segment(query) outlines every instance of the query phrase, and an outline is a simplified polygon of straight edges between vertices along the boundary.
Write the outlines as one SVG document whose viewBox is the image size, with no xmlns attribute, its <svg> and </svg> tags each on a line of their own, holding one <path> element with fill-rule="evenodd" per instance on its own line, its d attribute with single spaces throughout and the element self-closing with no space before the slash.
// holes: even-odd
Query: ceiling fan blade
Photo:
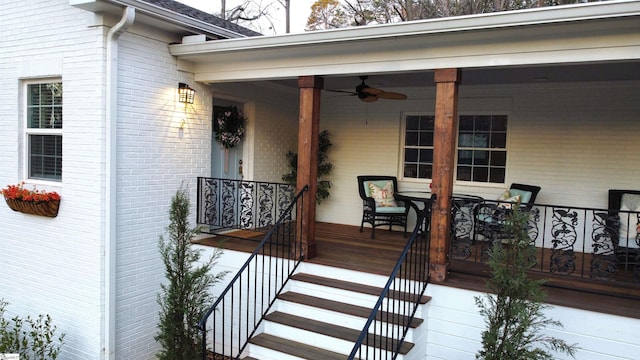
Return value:
<svg viewBox="0 0 640 360">
<path fill-rule="evenodd" d="M 353 91 L 337 90 L 325 89 L 325 90 L 330 92 L 345 93 L 353 95 L 358 95 L 357 93 Z"/>
<path fill-rule="evenodd" d="M 368 93 L 361 92 L 358 96 L 359 99 L 364 102 L 371 103 L 369 102 L 374 102 L 378 100 L 378 97 L 374 95 L 366 94 Z"/>
<path fill-rule="evenodd" d="M 368 87 L 364 87 L 359 90 L 359 91 L 367 94 L 376 96 L 381 94 L 385 92 L 384 91 L 380 89 Z"/>
<path fill-rule="evenodd" d="M 381 94 L 377 94 L 375 95 L 379 98 L 386 99 L 399 100 L 403 100 L 407 98 L 408 97 L 404 94 L 392 92 L 382 92 Z"/>
</svg>

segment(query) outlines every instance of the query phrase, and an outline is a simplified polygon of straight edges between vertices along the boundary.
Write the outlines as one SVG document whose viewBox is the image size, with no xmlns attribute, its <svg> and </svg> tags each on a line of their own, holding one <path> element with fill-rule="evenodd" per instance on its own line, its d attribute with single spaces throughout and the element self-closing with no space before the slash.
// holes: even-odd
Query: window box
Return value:
<svg viewBox="0 0 640 360">
<path fill-rule="evenodd" d="M 6 203 L 12 210 L 23 213 L 28 214 L 50 217 L 56 217 L 58 214 L 60 200 L 52 200 L 45 202 L 39 202 L 27 201 L 16 199 L 9 199 L 5 198 Z"/>
<path fill-rule="evenodd" d="M 56 217 L 58 213 L 60 201 L 60 197 L 58 193 L 54 192 L 49 192 L 35 189 L 31 190 L 24 188 L 24 182 L 16 185 L 9 185 L 1 190 L 1 192 L 7 204 L 12 210 L 28 214 L 50 217 Z"/>
</svg>

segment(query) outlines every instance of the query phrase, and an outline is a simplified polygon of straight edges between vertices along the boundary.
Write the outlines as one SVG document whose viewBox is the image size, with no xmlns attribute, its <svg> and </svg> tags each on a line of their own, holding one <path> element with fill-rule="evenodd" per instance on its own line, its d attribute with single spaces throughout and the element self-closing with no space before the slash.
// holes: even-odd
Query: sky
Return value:
<svg viewBox="0 0 640 360">
<path fill-rule="evenodd" d="M 311 11 L 311 5 L 317 0 L 290 0 L 290 5 L 291 33 L 295 33 L 304 32 L 305 25 Z M 220 13 L 220 0 L 176 0 L 180 2 L 208 13 L 215 14 Z M 261 32 L 266 35 L 279 34 L 286 34 L 285 15 L 285 9 L 280 5 L 278 10 L 273 17 L 279 21 L 275 25 L 275 30 L 270 30 L 268 23 L 263 23 L 263 28 L 257 31 Z M 230 9 L 244 2 L 243 0 L 227 0 L 226 8 Z M 266 4 L 277 1 L 275 0 L 255 0 L 256 2 Z"/>
</svg>

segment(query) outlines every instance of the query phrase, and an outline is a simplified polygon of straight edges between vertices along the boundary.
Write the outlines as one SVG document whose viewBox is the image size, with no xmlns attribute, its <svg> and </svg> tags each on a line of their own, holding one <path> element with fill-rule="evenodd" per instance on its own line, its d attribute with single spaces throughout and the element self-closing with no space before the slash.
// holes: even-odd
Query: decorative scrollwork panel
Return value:
<svg viewBox="0 0 640 360">
<path fill-rule="evenodd" d="M 254 228 L 255 221 L 254 217 L 255 213 L 254 211 L 256 194 L 256 188 L 255 183 L 242 181 L 240 184 L 240 227 L 244 229 L 249 229 Z"/>
<path fill-rule="evenodd" d="M 570 274 L 576 270 L 574 246 L 577 240 L 578 213 L 570 209 L 554 209 L 553 213 L 551 234 L 552 250 L 550 261 L 550 271 L 554 273 Z"/>
<path fill-rule="evenodd" d="M 228 228 L 233 228 L 237 224 L 236 220 L 238 203 L 237 205 L 238 182 L 233 180 L 222 180 L 221 199 L 222 204 L 221 219 L 221 226 Z"/>
<path fill-rule="evenodd" d="M 454 199 L 452 206 L 451 248 L 450 256 L 455 259 L 468 259 L 472 254 L 472 243 L 474 223 L 473 214 L 473 210 L 477 202 L 463 199 Z"/>
</svg>

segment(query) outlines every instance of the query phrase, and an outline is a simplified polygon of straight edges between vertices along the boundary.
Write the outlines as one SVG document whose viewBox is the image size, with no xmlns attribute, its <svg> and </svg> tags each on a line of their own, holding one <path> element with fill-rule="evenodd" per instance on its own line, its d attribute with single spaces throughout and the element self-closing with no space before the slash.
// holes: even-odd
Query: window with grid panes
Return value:
<svg viewBox="0 0 640 360">
<path fill-rule="evenodd" d="M 404 178 L 429 179 L 432 177 L 433 160 L 433 141 L 434 123 L 435 117 L 431 115 L 406 115 L 405 119 L 404 154 Z"/>
<path fill-rule="evenodd" d="M 62 110 L 62 82 L 48 82 L 44 83 L 27 83 L 26 106 L 26 125 L 28 178 L 32 179 L 61 181 L 62 173 L 62 129 L 63 125 Z"/>
<path fill-rule="evenodd" d="M 463 181 L 497 183 L 504 183 L 506 168 L 506 149 L 507 115 L 460 115 L 459 120 L 457 155 L 456 180 Z"/>
<path fill-rule="evenodd" d="M 506 166 L 506 145 L 507 115 L 460 115 L 459 120 L 456 173 L 456 180 L 461 181 L 498 183 L 504 183 Z M 403 158 L 403 178 L 408 179 L 431 179 L 433 164 L 433 137 L 435 116 L 431 115 L 405 115 Z"/>
</svg>

